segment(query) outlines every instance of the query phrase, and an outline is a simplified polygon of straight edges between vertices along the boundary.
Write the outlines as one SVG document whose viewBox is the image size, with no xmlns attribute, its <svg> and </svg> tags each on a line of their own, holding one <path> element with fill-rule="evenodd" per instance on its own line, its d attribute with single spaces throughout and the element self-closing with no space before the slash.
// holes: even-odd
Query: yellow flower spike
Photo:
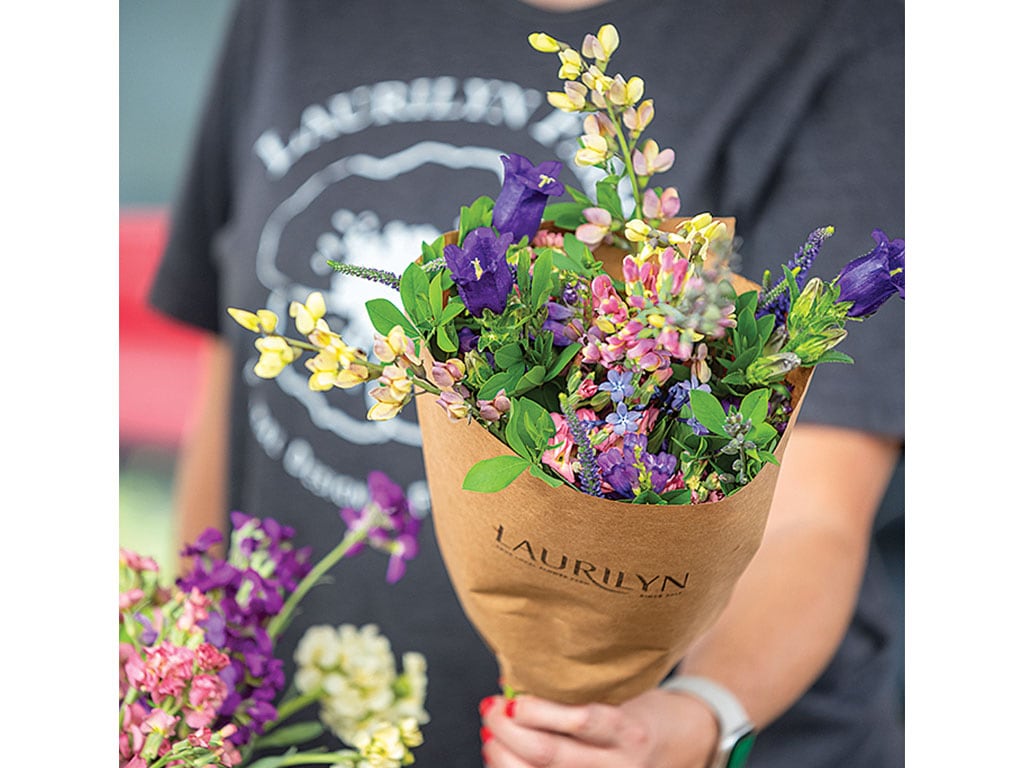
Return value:
<svg viewBox="0 0 1024 768">
<path fill-rule="evenodd" d="M 353 364 L 338 372 L 335 381 L 335 386 L 344 389 L 348 389 L 366 383 L 369 379 L 369 371 L 364 365 Z"/>
<path fill-rule="evenodd" d="M 619 46 L 620 41 L 619 34 L 615 26 L 611 24 L 605 24 L 599 30 L 597 34 L 597 38 L 606 54 L 605 59 L 609 58 Z"/>
<path fill-rule="evenodd" d="M 665 316 L 658 314 L 651 314 L 647 316 L 647 320 L 650 325 L 655 328 L 662 328 L 665 324 L 666 320 Z"/>
<path fill-rule="evenodd" d="M 554 107 L 559 110 L 572 113 L 582 111 L 586 106 L 587 88 L 579 83 L 574 81 L 567 81 L 564 86 L 564 92 L 551 91 L 547 93 L 548 102 Z"/>
<path fill-rule="evenodd" d="M 253 332 L 260 332 L 260 322 L 258 316 L 254 313 L 241 309 L 230 307 L 226 310 L 234 320 L 238 324 L 244 328 Z"/>
<path fill-rule="evenodd" d="M 614 82 L 613 78 L 605 74 L 595 67 L 591 66 L 588 70 L 581 75 L 581 80 L 586 87 L 601 94 L 606 93 L 612 86 Z"/>
<path fill-rule="evenodd" d="M 601 164 L 610 157 L 612 152 L 606 139 L 600 135 L 586 134 L 580 139 L 583 145 L 577 152 L 575 156 L 575 161 L 578 166 L 591 166 Z"/>
<path fill-rule="evenodd" d="M 631 107 L 623 113 L 623 121 L 626 126 L 634 137 L 643 132 L 653 120 L 654 114 L 653 100 L 648 98 L 635 107 Z"/>
<path fill-rule="evenodd" d="M 318 321 L 326 314 L 326 306 L 323 296 L 320 292 L 312 292 L 304 303 L 296 301 L 291 302 L 289 309 L 289 316 L 295 319 L 295 324 L 300 333 L 304 335 L 310 335 L 317 327 L 323 328 L 327 325 L 319 326 Z"/>
<path fill-rule="evenodd" d="M 372 421 L 384 421 L 389 420 L 397 416 L 400 412 L 404 404 L 388 403 L 379 402 L 372 405 L 367 414 L 367 418 Z"/>
<path fill-rule="evenodd" d="M 630 78 L 626 84 L 627 104 L 633 105 L 640 101 L 644 92 L 644 82 L 642 78 L 634 76 Z"/>
<path fill-rule="evenodd" d="M 299 356 L 300 351 L 290 346 L 284 338 L 277 336 L 258 338 L 254 344 L 261 353 L 260 359 L 254 367 L 254 373 L 261 378 L 270 379 L 277 376 L 292 362 Z"/>
<path fill-rule="evenodd" d="M 651 227 L 647 223 L 640 219 L 633 219 L 625 224 L 625 235 L 628 240 L 632 242 L 644 242 L 651 231 Z"/>
<path fill-rule="evenodd" d="M 574 80 L 578 79 L 583 70 L 583 62 L 579 53 L 572 49 L 567 49 L 559 53 L 559 59 L 563 63 L 558 73 L 559 79 Z"/>
<path fill-rule="evenodd" d="M 562 49 L 563 45 L 558 41 L 546 33 L 536 32 L 529 35 L 528 40 L 530 45 L 536 50 L 545 53 L 555 53 Z"/>
<path fill-rule="evenodd" d="M 693 231 L 700 231 L 712 223 L 713 219 L 712 214 L 705 212 L 691 218 L 687 225 L 688 228 Z"/>
<path fill-rule="evenodd" d="M 594 322 L 601 331 L 605 333 L 614 333 L 616 329 L 615 325 L 611 321 L 604 317 L 599 316 L 594 319 Z"/>
</svg>

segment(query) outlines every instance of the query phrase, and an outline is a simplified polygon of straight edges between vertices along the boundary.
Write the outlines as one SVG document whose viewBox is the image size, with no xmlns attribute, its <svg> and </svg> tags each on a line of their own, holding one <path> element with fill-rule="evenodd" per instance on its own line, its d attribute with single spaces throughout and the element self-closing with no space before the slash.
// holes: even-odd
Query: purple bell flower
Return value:
<svg viewBox="0 0 1024 768">
<path fill-rule="evenodd" d="M 524 236 L 530 239 L 536 234 L 549 196 L 561 196 L 565 191 L 564 186 L 556 179 L 563 165 L 556 161 L 543 162 L 535 167 L 526 157 L 511 153 L 501 157 L 505 172 L 502 188 L 495 202 L 492 220 L 493 225 L 500 233 L 511 233 L 513 242 L 517 242 Z"/>
<path fill-rule="evenodd" d="M 467 234 L 461 248 L 455 245 L 447 245 L 444 249 L 444 258 L 467 310 L 475 317 L 481 317 L 485 307 L 498 314 L 504 311 L 513 283 L 512 272 L 506 259 L 506 253 L 513 240 L 513 234 L 507 233 L 497 236 L 490 227 L 480 227 Z"/>
<path fill-rule="evenodd" d="M 905 245 L 903 239 L 889 240 L 882 230 L 873 230 L 872 235 L 877 244 L 871 252 L 852 261 L 845 266 L 836 279 L 840 287 L 840 301 L 851 301 L 853 305 L 848 312 L 849 317 L 867 317 L 873 314 L 897 291 L 902 299 L 905 295 Z"/>
</svg>

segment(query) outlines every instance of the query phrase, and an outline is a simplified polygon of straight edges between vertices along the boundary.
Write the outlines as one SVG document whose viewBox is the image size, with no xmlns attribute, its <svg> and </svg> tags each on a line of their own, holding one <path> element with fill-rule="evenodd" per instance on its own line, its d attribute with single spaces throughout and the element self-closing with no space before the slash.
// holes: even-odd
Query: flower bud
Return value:
<svg viewBox="0 0 1024 768">
<path fill-rule="evenodd" d="M 745 370 L 745 380 L 752 385 L 764 385 L 780 381 L 790 372 L 801 365 L 801 358 L 791 352 L 780 352 L 758 358 Z"/>
</svg>

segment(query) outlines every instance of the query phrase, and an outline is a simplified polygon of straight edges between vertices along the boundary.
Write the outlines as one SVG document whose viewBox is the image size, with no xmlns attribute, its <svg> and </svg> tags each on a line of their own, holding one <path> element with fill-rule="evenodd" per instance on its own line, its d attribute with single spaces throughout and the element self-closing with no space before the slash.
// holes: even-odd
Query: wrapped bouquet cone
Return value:
<svg viewBox="0 0 1024 768">
<path fill-rule="evenodd" d="M 513 452 L 481 426 L 471 421 L 452 422 L 429 394 L 417 401 L 436 534 L 444 562 L 465 613 L 496 656 L 506 685 L 515 690 L 570 704 L 592 702 L 620 703 L 658 684 L 723 611 L 737 581 L 761 544 L 779 470 L 769 463 L 738 492 L 719 501 L 693 505 L 634 504 L 594 497 L 565 485 L 554 488 L 525 472 L 499 493 L 479 493 L 462 490 L 463 479 L 475 462 Z M 781 460 L 812 371 L 803 367 L 791 372 L 793 413 L 774 455 Z"/>
</svg>

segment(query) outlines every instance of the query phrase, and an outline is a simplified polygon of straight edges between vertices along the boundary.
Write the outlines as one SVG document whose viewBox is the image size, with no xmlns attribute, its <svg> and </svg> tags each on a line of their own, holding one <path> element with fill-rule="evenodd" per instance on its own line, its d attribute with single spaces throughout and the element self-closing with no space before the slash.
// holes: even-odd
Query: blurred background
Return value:
<svg viewBox="0 0 1024 768">
<path fill-rule="evenodd" d="M 119 114 L 119 360 L 120 364 L 119 479 L 119 544 L 169 564 L 175 555 L 171 517 L 172 476 L 176 454 L 196 392 L 199 367 L 204 352 L 203 335 L 154 313 L 145 305 L 145 296 L 164 243 L 168 212 L 180 178 L 205 87 L 232 3 L 227 0 L 121 0 L 119 42 L 120 109 Z"/>
</svg>

